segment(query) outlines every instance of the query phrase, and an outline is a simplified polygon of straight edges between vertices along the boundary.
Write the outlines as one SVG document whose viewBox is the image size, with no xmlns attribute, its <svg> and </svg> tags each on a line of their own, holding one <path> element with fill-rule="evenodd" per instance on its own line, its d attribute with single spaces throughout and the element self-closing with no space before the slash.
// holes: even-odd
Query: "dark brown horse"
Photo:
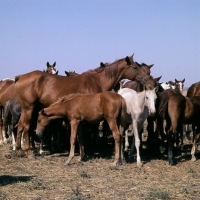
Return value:
<svg viewBox="0 0 200 200">
<path fill-rule="evenodd" d="M 80 122 L 86 121 L 90 123 L 98 123 L 104 119 L 107 121 L 112 132 L 115 142 L 115 153 L 114 166 L 119 162 L 121 163 L 120 149 L 120 137 L 121 133 L 120 124 L 122 127 L 126 125 L 126 103 L 124 99 L 119 95 L 113 92 L 105 91 L 105 92 L 94 94 L 70 94 L 61 98 L 56 102 L 52 104 L 48 107 L 42 110 L 39 114 L 37 122 L 36 134 L 41 137 L 45 128 L 50 122 L 51 120 L 63 118 L 69 120 L 71 125 L 71 129 L 70 144 L 71 144 L 70 153 L 65 165 L 69 164 L 74 156 L 76 136 L 78 131 L 78 137 L 80 148 L 80 162 L 84 155 L 84 153 L 81 136 L 82 137 Z"/>
<path fill-rule="evenodd" d="M 29 141 L 29 137 L 33 132 L 37 117 L 37 113 L 42 107 L 46 107 L 57 101 L 57 99 L 65 95 L 73 93 L 81 93 L 92 94 L 110 90 L 118 84 L 120 80 L 124 79 L 135 80 L 133 79 L 140 80 L 144 72 L 133 62 L 133 56 L 128 57 L 118 60 L 111 64 L 106 65 L 106 67 L 100 67 L 94 70 L 89 71 L 76 76 L 68 77 L 59 75 L 55 76 L 51 74 L 38 71 L 34 71 L 29 73 L 17 76 L 15 80 L 16 84 L 15 83 L 18 98 L 22 107 L 22 112 L 18 126 L 18 130 L 16 144 L 16 148 L 20 149 L 21 132 L 24 130 L 25 144 L 25 148 L 28 152 L 28 157 L 31 158 L 33 157 L 33 153 L 30 149 Z"/>
<path fill-rule="evenodd" d="M 48 62 L 46 63 L 47 69 L 42 71 L 45 72 L 52 74 L 56 74 L 57 75 L 58 74 L 58 70 L 56 70 L 55 65 L 56 67 L 56 63 L 55 61 L 53 65 L 48 64 L 50 63 Z"/>
<path fill-rule="evenodd" d="M 10 79 L 6 79 L 1 81 L 0 82 L 0 144 L 2 144 L 7 142 L 6 135 L 6 126 L 5 128 L 3 120 L 4 112 L 4 106 L 5 106 L 7 101 L 15 97 L 16 96 L 15 89 L 15 84 L 14 80 Z"/>
<path fill-rule="evenodd" d="M 188 97 L 183 96 L 181 93 L 176 93 L 178 94 L 171 95 L 168 100 L 164 101 L 163 101 L 162 105 L 160 105 L 159 115 L 166 118 L 167 123 L 170 127 L 168 133 L 168 154 L 169 164 L 173 164 L 173 153 L 172 149 L 174 142 L 174 137 L 176 136 L 176 132 L 182 127 L 182 124 L 193 124 L 198 127 L 197 128 L 198 133 L 200 133 L 200 125 L 199 127 L 200 121 L 200 96 Z"/>
</svg>

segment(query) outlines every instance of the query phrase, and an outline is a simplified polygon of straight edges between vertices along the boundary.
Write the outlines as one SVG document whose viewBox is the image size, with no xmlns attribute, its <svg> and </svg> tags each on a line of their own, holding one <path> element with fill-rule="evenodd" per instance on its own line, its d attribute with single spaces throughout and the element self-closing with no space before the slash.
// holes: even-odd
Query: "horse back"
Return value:
<svg viewBox="0 0 200 200">
<path fill-rule="evenodd" d="M 185 96 L 189 97 L 196 96 L 200 95 L 200 82 L 198 82 L 193 84 L 188 88 L 187 93 L 187 95 Z"/>
<path fill-rule="evenodd" d="M 24 102 L 28 105 L 33 104 L 37 102 L 41 102 L 44 107 L 47 107 L 58 100 L 58 98 L 60 98 L 66 95 L 73 93 L 85 93 L 87 94 L 92 93 L 96 93 L 102 91 L 94 86 L 98 85 L 94 83 L 95 82 L 92 78 L 88 79 L 87 75 L 85 74 L 74 76 L 69 76 L 71 77 L 57 75 L 57 76 L 39 71 L 34 71 L 29 73 L 18 76 L 15 80 L 16 81 L 15 85 L 18 97 L 20 102 L 23 108 L 25 106 Z M 21 100 L 26 99 L 26 102 L 25 102 Z M 93 82 L 88 82 L 89 80 Z"/>
<path fill-rule="evenodd" d="M 6 102 L 11 99 L 15 97 L 16 95 L 15 88 L 15 84 L 13 80 L 6 80 L 6 81 L 3 85 L 0 90 L 0 104 L 3 106 L 5 106 Z"/>
</svg>

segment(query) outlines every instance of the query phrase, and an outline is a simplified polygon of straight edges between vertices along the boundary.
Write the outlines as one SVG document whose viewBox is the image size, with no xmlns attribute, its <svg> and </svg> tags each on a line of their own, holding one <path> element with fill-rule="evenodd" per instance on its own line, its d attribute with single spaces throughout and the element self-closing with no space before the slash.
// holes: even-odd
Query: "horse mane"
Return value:
<svg viewBox="0 0 200 200">
<path fill-rule="evenodd" d="M 124 58 L 120 58 L 122 59 L 119 59 L 112 63 L 107 63 L 103 66 L 100 66 L 95 69 L 86 71 L 87 72 L 81 73 L 83 74 L 87 74 L 96 72 L 97 73 L 102 73 L 100 72 L 105 71 L 105 76 L 108 77 L 112 77 L 116 75 L 117 73 L 117 69 L 118 63 L 124 60 Z"/>
<path fill-rule="evenodd" d="M 56 105 L 54 104 L 62 103 L 62 102 L 70 100 L 76 96 L 81 95 L 83 94 L 80 93 L 71 93 L 73 94 L 69 94 L 62 97 L 58 98 L 58 100 L 52 104 L 50 105 Z"/>
<path fill-rule="evenodd" d="M 141 68 L 143 66 L 147 66 L 147 67 L 149 66 L 145 63 L 138 64 L 140 63 L 136 62 L 134 62 Z"/>
</svg>

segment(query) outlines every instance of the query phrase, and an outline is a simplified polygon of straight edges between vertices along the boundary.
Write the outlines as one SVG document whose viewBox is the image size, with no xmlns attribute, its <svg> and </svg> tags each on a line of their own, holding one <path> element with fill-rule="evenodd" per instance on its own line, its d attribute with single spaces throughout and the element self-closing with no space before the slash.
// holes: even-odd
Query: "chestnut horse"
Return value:
<svg viewBox="0 0 200 200">
<path fill-rule="evenodd" d="M 164 101 L 163 102 L 159 111 L 159 115 L 166 118 L 167 124 L 168 124 L 170 128 L 168 132 L 168 154 L 169 164 L 173 165 L 173 154 L 172 149 L 175 135 L 178 130 L 178 129 L 182 127 L 182 124 L 193 124 L 198 127 L 197 128 L 198 133 L 200 133 L 200 96 L 186 97 L 181 94 L 182 93 L 176 93 L 178 94 L 171 95 L 168 100 Z"/>
<path fill-rule="evenodd" d="M 46 107 L 57 101 L 57 99 L 65 95 L 73 93 L 81 93 L 92 94 L 110 90 L 117 85 L 119 81 L 123 79 L 136 80 L 140 81 L 144 72 L 134 63 L 132 54 L 132 56 L 120 59 L 111 64 L 109 64 L 104 67 L 100 67 L 94 70 L 90 70 L 79 75 L 69 77 L 49 74 L 38 71 L 34 71 L 26 74 L 20 75 L 15 78 L 15 85 L 19 101 L 22 107 L 22 113 L 19 121 L 18 128 L 17 138 L 16 143 L 16 148 L 18 149 L 22 148 L 20 144 L 22 131 L 24 130 L 25 144 L 25 148 L 28 152 L 28 158 L 33 158 L 34 157 L 33 153 L 30 149 L 30 144 L 29 137 L 33 134 L 34 130 L 34 126 L 36 122 L 38 112 L 42 107 Z"/>
<path fill-rule="evenodd" d="M 58 74 L 58 70 L 56 70 L 55 65 L 56 67 L 56 63 L 55 61 L 53 65 L 48 64 L 50 63 L 48 62 L 46 63 L 47 69 L 42 71 L 45 72 L 52 74 L 56 74 L 57 75 Z"/>
<path fill-rule="evenodd" d="M 68 95 L 63 97 L 48 107 L 39 112 L 37 123 L 36 134 L 41 137 L 45 128 L 50 122 L 52 120 L 61 118 L 66 119 L 70 121 L 71 127 L 70 146 L 71 145 L 69 157 L 65 163 L 65 165 L 69 164 L 74 156 L 76 136 L 78 131 L 78 137 L 80 149 L 80 162 L 84 155 L 84 151 L 82 143 L 82 135 L 81 122 L 86 121 L 90 123 L 98 123 L 105 119 L 108 123 L 113 135 L 115 142 L 115 152 L 114 165 L 121 163 L 120 148 L 120 137 L 121 133 L 120 126 L 126 126 L 126 103 L 124 99 L 118 94 L 108 91 L 104 92 L 95 94 L 81 94 L 77 93 Z"/>
</svg>

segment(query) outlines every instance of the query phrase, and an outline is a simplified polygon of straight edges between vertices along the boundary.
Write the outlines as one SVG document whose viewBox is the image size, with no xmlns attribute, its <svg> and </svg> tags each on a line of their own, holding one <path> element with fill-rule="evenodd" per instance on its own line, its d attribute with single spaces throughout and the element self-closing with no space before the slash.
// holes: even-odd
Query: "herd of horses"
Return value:
<svg viewBox="0 0 200 200">
<path fill-rule="evenodd" d="M 122 162 L 123 158 L 124 150 L 128 150 L 128 131 L 132 128 L 133 136 L 130 151 L 132 156 L 135 146 L 137 151 L 137 163 L 138 167 L 142 166 L 140 155 L 141 133 L 144 121 L 148 120 L 148 148 L 158 151 L 164 140 L 167 136 L 167 146 L 169 164 L 174 164 L 173 146 L 183 146 L 183 138 L 185 135 L 185 125 L 192 124 L 193 132 L 193 146 L 191 152 L 192 160 L 195 160 L 195 153 L 200 135 L 200 82 L 194 83 L 186 91 L 184 88 L 185 79 L 172 81 L 164 83 L 159 82 L 162 77 L 154 78 L 151 74 L 151 68 L 154 65 L 148 65 L 144 63 L 140 64 L 133 60 L 134 54 L 117 60 L 112 63 L 100 63 L 99 67 L 79 74 L 74 71 L 69 72 L 65 71 L 66 76 L 59 75 L 55 67 L 56 62 L 52 65 L 47 62 L 47 69 L 42 71 L 34 71 L 20 75 L 16 75 L 15 80 L 7 79 L 0 81 L 0 145 L 6 143 L 8 136 L 12 138 L 13 151 L 14 150 L 27 152 L 28 159 L 35 159 L 34 150 L 36 141 L 40 138 L 40 150 L 42 151 L 45 134 L 46 132 L 51 144 L 54 134 L 60 126 L 68 125 L 66 131 L 70 131 L 70 152 L 65 165 L 68 165 L 74 156 L 76 139 L 78 140 L 80 153 L 80 162 L 85 154 L 84 149 L 85 147 L 84 138 L 86 134 L 83 128 L 94 124 L 96 128 L 103 121 L 107 124 L 113 136 L 115 144 L 115 150 L 114 165 Z M 122 139 L 125 133 L 125 145 Z M 164 120 L 166 125 L 164 133 Z"/>
</svg>

